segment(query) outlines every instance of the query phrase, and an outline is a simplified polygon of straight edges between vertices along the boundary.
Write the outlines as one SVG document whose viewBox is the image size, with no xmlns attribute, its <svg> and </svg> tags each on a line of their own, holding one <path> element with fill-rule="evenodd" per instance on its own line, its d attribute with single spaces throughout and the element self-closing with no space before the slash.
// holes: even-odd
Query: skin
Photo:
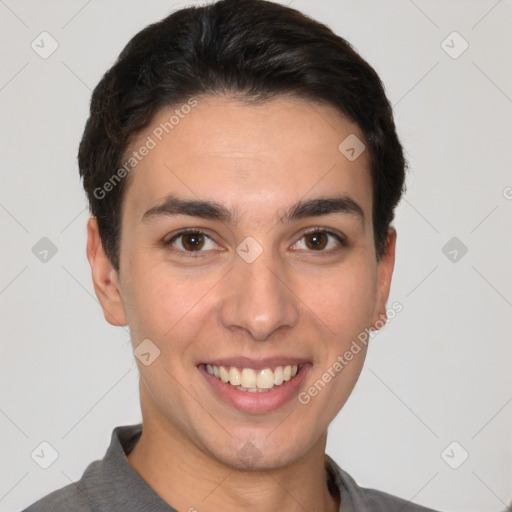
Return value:
<svg viewBox="0 0 512 512">
<path fill-rule="evenodd" d="M 196 366 L 214 358 L 245 356 L 254 358 L 286 355 L 305 358 L 312 364 L 299 391 L 307 390 L 349 347 L 358 334 L 385 317 L 395 255 L 396 231 L 390 227 L 387 253 L 377 262 L 373 240 L 371 180 L 367 150 L 352 163 L 337 148 L 350 133 L 364 140 L 361 130 L 331 106 L 283 96 L 261 105 L 251 105 L 226 97 L 198 97 L 198 105 L 133 169 L 123 202 L 119 273 L 115 271 L 102 249 L 95 218 L 89 219 L 87 252 L 95 289 L 107 321 L 114 325 L 129 325 L 134 347 L 148 337 L 162 352 L 148 367 L 137 361 L 140 373 L 140 396 L 144 430 L 141 438 L 127 460 L 162 498 L 178 510 L 323 511 L 338 511 L 338 499 L 328 493 L 324 463 L 327 427 L 348 399 L 360 374 L 366 353 L 365 347 L 305 406 L 294 398 L 280 408 L 264 414 L 245 413 L 219 399 Z M 145 211 L 161 203 L 169 192 L 182 199 L 209 200 L 222 204 L 234 215 L 234 223 L 182 215 L 141 220 Z M 283 212 L 298 201 L 337 195 L 346 194 L 361 206 L 365 217 L 336 212 L 281 223 Z M 164 243 L 183 228 L 202 228 L 211 238 L 196 258 L 185 254 L 182 238 L 170 246 Z M 345 248 L 330 235 L 325 249 L 311 249 L 303 233 L 310 228 L 321 228 L 345 235 L 348 244 Z M 235 252 L 238 245 L 250 235 L 264 250 L 250 265 Z M 250 441 L 259 454 L 249 471 L 238 455 Z M 153 127 L 168 119 L 173 109 L 160 111 L 149 130 L 142 133 L 132 148 L 140 147 Z"/>
</svg>

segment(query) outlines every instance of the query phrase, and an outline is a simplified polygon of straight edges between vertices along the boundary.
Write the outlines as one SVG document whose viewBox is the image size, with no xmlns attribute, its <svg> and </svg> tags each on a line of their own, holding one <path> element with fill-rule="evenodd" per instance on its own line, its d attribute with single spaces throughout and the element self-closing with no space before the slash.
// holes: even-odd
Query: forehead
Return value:
<svg viewBox="0 0 512 512">
<path fill-rule="evenodd" d="M 259 104 L 250 104 L 223 97 L 197 97 L 195 106 L 187 109 L 180 105 L 162 109 L 155 117 L 149 127 L 140 134 L 131 146 L 127 156 L 144 146 L 151 147 L 136 164 L 130 175 L 124 201 L 134 215 L 140 215 L 170 193 L 190 199 L 206 199 L 216 201 L 247 215 L 263 217 L 264 212 L 278 211 L 300 199 L 340 193 L 348 194 L 358 202 L 371 218 L 371 181 L 368 152 L 364 151 L 356 160 L 349 159 L 339 148 L 344 140 L 364 142 L 364 137 L 358 126 L 345 118 L 332 106 L 291 97 L 281 97 Z"/>
</svg>

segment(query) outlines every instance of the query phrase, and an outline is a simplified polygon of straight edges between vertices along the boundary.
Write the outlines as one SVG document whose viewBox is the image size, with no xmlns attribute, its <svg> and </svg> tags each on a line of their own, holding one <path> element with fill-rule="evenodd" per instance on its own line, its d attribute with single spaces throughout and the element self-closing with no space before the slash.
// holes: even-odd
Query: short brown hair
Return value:
<svg viewBox="0 0 512 512">
<path fill-rule="evenodd" d="M 358 125 L 365 136 L 371 164 L 374 240 L 377 260 L 385 253 L 387 232 L 404 189 L 406 162 L 397 136 L 391 107 L 377 73 L 349 44 L 326 26 L 291 8 L 263 0 L 221 0 L 206 6 L 184 8 L 147 27 L 133 37 L 123 50 L 115 64 L 106 73 L 93 92 L 90 113 L 79 149 L 79 169 L 88 198 L 91 212 L 97 219 L 103 247 L 114 268 L 119 269 L 119 254 L 122 201 L 127 179 L 121 180 L 105 194 L 97 193 L 123 164 L 128 147 L 135 137 L 149 124 L 160 109 L 185 103 L 192 97 L 228 93 L 246 101 L 266 101 L 280 94 L 297 94 L 310 100 L 328 102 Z"/>
</svg>

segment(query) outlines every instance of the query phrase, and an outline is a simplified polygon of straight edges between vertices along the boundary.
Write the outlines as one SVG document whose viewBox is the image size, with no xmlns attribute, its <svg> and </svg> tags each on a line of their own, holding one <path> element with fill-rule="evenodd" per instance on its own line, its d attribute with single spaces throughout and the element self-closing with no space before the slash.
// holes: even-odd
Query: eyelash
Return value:
<svg viewBox="0 0 512 512">
<path fill-rule="evenodd" d="M 294 245 L 304 238 L 307 235 L 315 233 L 321 233 L 335 238 L 340 245 L 341 246 L 333 249 L 313 251 L 315 250 L 310 250 L 307 252 L 330 254 L 338 251 L 349 246 L 344 236 L 326 228 L 318 227 L 313 227 L 304 232 Z M 187 234 L 196 234 L 201 235 L 213 241 L 213 238 L 199 228 L 188 228 L 179 231 L 163 244 L 167 247 L 171 247 L 173 243 L 181 237 Z M 200 257 L 205 251 L 189 251 L 171 248 L 172 251 L 187 255 L 187 257 Z"/>
<path fill-rule="evenodd" d="M 312 250 L 308 251 L 309 252 L 316 253 L 314 252 L 329 254 L 340 250 L 349 246 L 348 245 L 346 238 L 342 235 L 334 231 L 318 226 L 309 229 L 303 233 L 296 243 L 301 240 L 309 234 L 318 233 L 326 234 L 326 235 L 334 237 L 336 239 L 340 246 L 333 249 L 316 251 Z"/>
</svg>

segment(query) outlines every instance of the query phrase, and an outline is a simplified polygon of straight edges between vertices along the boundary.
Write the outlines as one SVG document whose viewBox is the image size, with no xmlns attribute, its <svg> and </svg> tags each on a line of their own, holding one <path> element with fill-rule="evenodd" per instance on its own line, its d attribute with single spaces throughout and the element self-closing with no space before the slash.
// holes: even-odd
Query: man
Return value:
<svg viewBox="0 0 512 512">
<path fill-rule="evenodd" d="M 328 425 L 345 404 L 361 372 L 367 348 L 369 330 L 382 328 L 391 309 L 387 304 L 394 263 L 396 232 L 390 224 L 404 187 L 405 163 L 390 108 L 377 73 L 342 39 L 322 25 L 289 8 L 260 0 L 224 0 L 208 6 L 183 9 L 136 34 L 95 89 L 79 153 L 79 165 L 92 214 L 88 224 L 87 252 L 96 293 L 109 324 L 129 326 L 140 375 L 141 425 L 116 428 L 104 460 L 91 463 L 80 481 L 55 492 L 29 507 L 26 511 L 232 511 L 425 511 L 429 510 L 380 491 L 362 488 L 325 453 Z"/>
</svg>

